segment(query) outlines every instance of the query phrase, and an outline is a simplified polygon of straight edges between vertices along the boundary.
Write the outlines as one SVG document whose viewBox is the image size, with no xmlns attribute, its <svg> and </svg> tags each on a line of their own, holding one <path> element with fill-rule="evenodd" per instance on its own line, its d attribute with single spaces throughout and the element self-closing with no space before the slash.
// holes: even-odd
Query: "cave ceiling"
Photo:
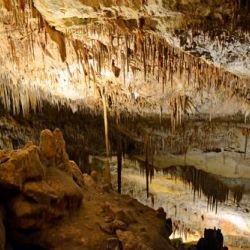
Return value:
<svg viewBox="0 0 250 250">
<path fill-rule="evenodd" d="M 171 115 L 174 127 L 181 122 L 183 115 L 193 115 L 209 114 L 210 118 L 214 116 L 222 116 L 240 113 L 246 116 L 249 112 L 250 56 L 249 16 L 250 8 L 250 0 L 235 1 L 219 0 L 215 1 L 195 0 L 100 0 L 32 0 L 0 0 L 0 98 L 6 109 L 16 114 L 21 113 L 25 115 L 31 110 L 39 110 L 45 100 L 54 105 L 66 105 L 74 111 L 87 109 L 96 112 L 102 109 L 104 96 L 110 114 L 124 112 L 145 114 L 160 113 Z"/>
</svg>

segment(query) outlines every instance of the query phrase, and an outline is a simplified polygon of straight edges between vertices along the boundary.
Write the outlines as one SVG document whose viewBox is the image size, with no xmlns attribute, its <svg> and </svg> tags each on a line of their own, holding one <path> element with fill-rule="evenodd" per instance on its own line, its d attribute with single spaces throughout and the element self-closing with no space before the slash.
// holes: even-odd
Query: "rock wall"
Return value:
<svg viewBox="0 0 250 250">
<path fill-rule="evenodd" d="M 0 209 L 0 250 L 5 250 L 5 240 L 6 242 L 5 237 L 6 237 L 5 232 L 4 221 L 3 223 L 4 217 L 4 210 L 1 204 Z"/>
<path fill-rule="evenodd" d="M 0 151 L 0 184 L 1 188 L 0 201 L 3 203 L 7 213 L 5 218 L 11 237 L 13 232 L 17 232 L 24 230 L 40 230 L 59 219 L 69 214 L 72 210 L 79 209 L 82 203 L 83 195 L 82 187 L 83 183 L 82 173 L 74 162 L 69 160 L 65 148 L 65 142 L 63 138 L 62 133 L 58 128 L 53 131 L 47 130 L 42 131 L 40 139 L 40 145 L 36 146 L 31 142 L 27 143 L 24 148 L 16 150 L 6 150 Z M 0 238 L 4 238 L 4 229 L 2 220 L 3 218 L 1 209 L 0 218 Z M 0 240 L 0 242 L 4 245 L 4 239 Z M 5 246 L 0 247 L 2 250 Z"/>
<path fill-rule="evenodd" d="M 94 172 L 91 176 L 82 174 L 75 162 L 69 160 L 64 139 L 61 131 L 57 128 L 53 131 L 46 129 L 41 132 L 39 146 L 29 142 L 21 149 L 0 151 L 0 184 L 1 188 L 0 201 L 0 250 L 5 249 L 5 241 L 15 250 L 26 249 L 74 250 L 123 249 L 131 250 L 138 249 L 159 249 L 173 250 L 169 238 L 171 232 L 171 225 L 166 219 L 166 214 L 162 208 L 156 211 L 139 203 L 135 200 L 127 196 L 122 196 L 113 191 L 110 185 L 103 183 L 100 174 Z M 5 228 L 7 233 L 5 237 Z"/>
</svg>

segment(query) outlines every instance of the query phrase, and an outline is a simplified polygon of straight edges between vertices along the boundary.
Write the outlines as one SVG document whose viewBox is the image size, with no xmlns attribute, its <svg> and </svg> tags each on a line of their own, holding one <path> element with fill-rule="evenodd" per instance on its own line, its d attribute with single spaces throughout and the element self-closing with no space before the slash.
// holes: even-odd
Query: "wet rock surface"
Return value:
<svg viewBox="0 0 250 250">
<path fill-rule="evenodd" d="M 164 216 L 159 216 L 156 211 L 145 206 L 127 196 L 122 196 L 113 191 L 110 185 L 108 191 L 103 187 L 107 184 L 102 182 L 102 178 L 97 171 L 91 176 L 82 173 L 75 162 L 69 160 L 64 139 L 61 131 L 57 129 L 52 132 L 48 129 L 41 132 L 39 147 L 30 142 L 22 149 L 5 151 L 0 151 L 0 183 L 1 187 L 0 200 L 3 204 L 3 209 L 0 209 L 0 249 L 5 249 L 6 234 L 8 243 L 16 249 L 53 249 L 57 250 L 80 249 L 92 250 L 99 249 L 174 249 L 171 245 L 169 238 L 171 232 Z"/>
</svg>

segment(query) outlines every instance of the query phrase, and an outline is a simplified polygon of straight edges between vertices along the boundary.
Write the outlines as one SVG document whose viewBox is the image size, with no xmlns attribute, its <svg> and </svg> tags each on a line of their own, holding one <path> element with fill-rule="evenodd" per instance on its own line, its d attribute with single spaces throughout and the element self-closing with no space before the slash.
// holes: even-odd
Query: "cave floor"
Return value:
<svg viewBox="0 0 250 250">
<path fill-rule="evenodd" d="M 173 250 L 174 249 L 170 244 L 168 237 L 170 234 L 165 225 L 165 218 L 157 217 L 157 212 L 151 208 L 140 203 L 137 200 L 126 195 L 121 195 L 110 189 L 108 185 L 102 184 L 100 180 L 96 181 L 90 175 L 84 175 L 84 197 L 82 205 L 78 211 L 76 211 L 56 224 L 52 225 L 44 231 L 34 232 L 29 236 L 29 242 L 39 242 L 38 245 L 55 250 L 66 250 L 71 249 L 78 250 L 92 250 L 113 249 L 120 240 L 126 249 L 145 249 Z"/>
</svg>

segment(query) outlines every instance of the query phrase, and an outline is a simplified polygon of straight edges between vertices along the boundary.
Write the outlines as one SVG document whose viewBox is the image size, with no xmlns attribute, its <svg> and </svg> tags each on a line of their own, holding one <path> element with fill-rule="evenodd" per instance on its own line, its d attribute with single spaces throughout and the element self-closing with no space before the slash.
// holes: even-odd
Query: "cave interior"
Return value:
<svg viewBox="0 0 250 250">
<path fill-rule="evenodd" d="M 250 87 L 250 0 L 0 0 L 0 250 L 217 250 L 250 250 Z"/>
</svg>

